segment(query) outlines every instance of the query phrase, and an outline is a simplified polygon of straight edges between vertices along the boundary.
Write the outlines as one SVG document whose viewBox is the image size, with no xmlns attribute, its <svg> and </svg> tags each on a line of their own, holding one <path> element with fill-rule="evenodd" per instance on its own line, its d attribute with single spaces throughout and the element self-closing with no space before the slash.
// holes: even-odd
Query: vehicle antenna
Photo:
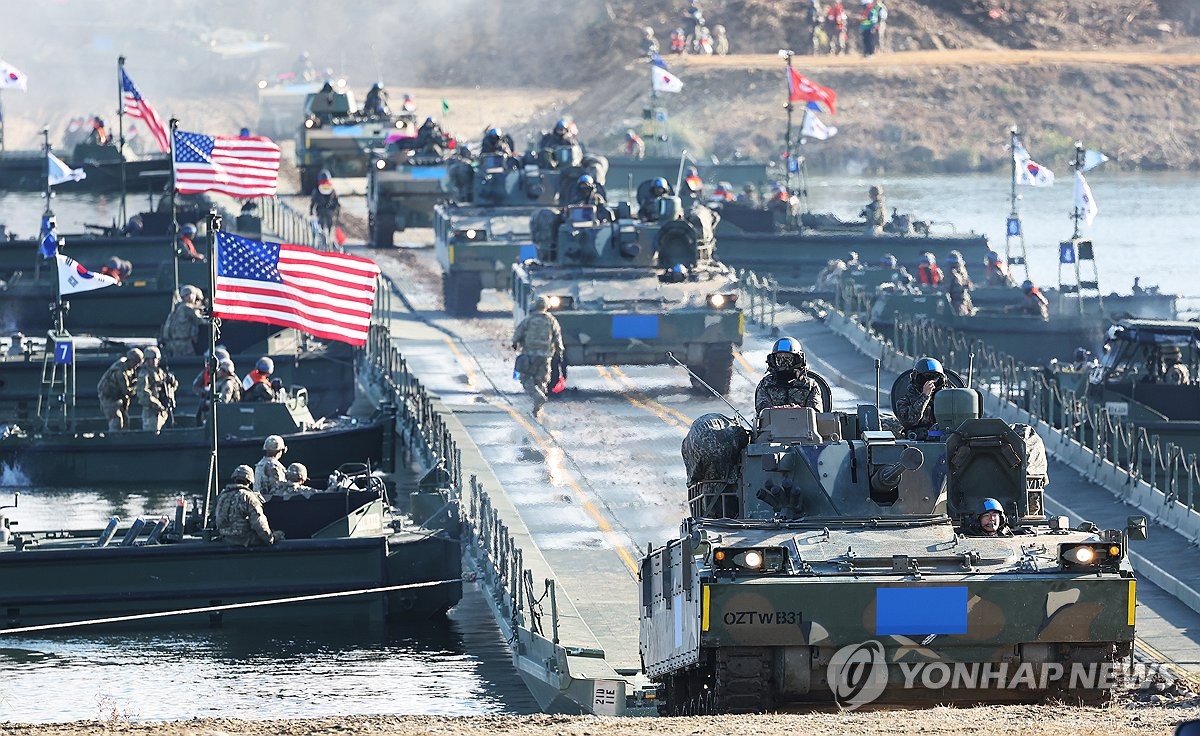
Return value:
<svg viewBox="0 0 1200 736">
<path fill-rule="evenodd" d="M 966 383 L 968 388 L 970 388 L 972 384 L 974 362 L 975 354 L 974 352 L 970 352 L 969 355 L 968 374 Z"/>
<path fill-rule="evenodd" d="M 754 427 L 727 398 L 717 391 L 697 375 L 686 365 L 678 360 L 671 351 L 666 351 L 666 357 L 673 362 L 686 370 L 690 376 L 713 394 L 717 398 L 724 402 L 735 414 L 750 431 L 754 432 Z"/>
<path fill-rule="evenodd" d="M 679 193 L 683 178 L 683 172 L 685 164 L 685 160 L 688 158 L 686 148 L 681 152 L 675 187 L 676 196 Z"/>
<path fill-rule="evenodd" d="M 876 407 L 879 407 L 881 399 L 880 379 L 881 367 L 881 360 L 877 357 L 874 361 L 875 375 L 875 403 Z"/>
</svg>

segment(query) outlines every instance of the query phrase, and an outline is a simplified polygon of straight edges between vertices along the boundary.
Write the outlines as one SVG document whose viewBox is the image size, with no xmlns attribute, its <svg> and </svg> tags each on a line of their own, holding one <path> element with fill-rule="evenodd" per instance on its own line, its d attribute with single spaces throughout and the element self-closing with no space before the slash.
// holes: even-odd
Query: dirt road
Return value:
<svg viewBox="0 0 1200 736">
<path fill-rule="evenodd" d="M 792 63 L 799 69 L 889 69 L 925 67 L 1009 66 L 1037 66 L 1042 65 L 1077 66 L 1200 67 L 1200 53 L 1163 53 L 1139 50 L 1103 50 L 1099 51 L 1071 50 L 958 49 L 941 51 L 929 50 L 884 53 L 865 58 L 859 55 L 817 56 L 795 55 Z M 776 69 L 784 63 L 777 54 L 746 54 L 723 56 L 677 56 L 680 69 L 736 69 L 753 70 Z"/>
</svg>

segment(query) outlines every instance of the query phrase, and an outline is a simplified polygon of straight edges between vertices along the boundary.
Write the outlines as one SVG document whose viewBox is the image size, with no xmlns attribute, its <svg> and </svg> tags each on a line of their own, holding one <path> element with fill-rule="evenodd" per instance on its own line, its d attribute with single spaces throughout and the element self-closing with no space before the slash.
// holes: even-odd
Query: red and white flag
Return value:
<svg viewBox="0 0 1200 736">
<path fill-rule="evenodd" d="M 833 89 L 822 86 L 803 76 L 793 68 L 788 67 L 788 82 L 789 102 L 805 101 L 817 103 L 828 110 L 829 114 L 836 114 L 836 105 L 837 93 Z"/>
<path fill-rule="evenodd" d="M 238 198 L 250 198 L 276 195 L 280 155 L 280 147 L 267 137 L 242 137 L 208 136 L 192 132 L 174 131 L 174 167 L 176 191 L 183 194 L 216 191 Z"/>
<path fill-rule="evenodd" d="M 170 144 L 167 130 L 154 108 L 142 97 L 130 78 L 125 72 L 123 67 L 119 68 L 122 93 L 122 100 L 121 104 L 125 115 L 143 120 L 152 136 L 163 153 L 170 152 Z"/>
<path fill-rule="evenodd" d="M 213 302 L 214 315 L 227 319 L 257 322 L 298 329 L 319 338 L 341 341 L 358 346 L 366 343 L 380 268 L 373 261 L 357 256 L 319 251 L 305 246 L 258 241 L 223 232 L 216 232 L 217 281 Z"/>
</svg>

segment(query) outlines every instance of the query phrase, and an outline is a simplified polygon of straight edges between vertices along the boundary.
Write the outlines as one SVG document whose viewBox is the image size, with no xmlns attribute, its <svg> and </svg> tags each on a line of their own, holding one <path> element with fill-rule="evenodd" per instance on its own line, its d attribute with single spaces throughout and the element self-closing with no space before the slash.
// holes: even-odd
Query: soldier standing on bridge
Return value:
<svg viewBox="0 0 1200 736">
<path fill-rule="evenodd" d="M 525 317 L 517 327 L 512 340 L 512 349 L 519 349 L 524 357 L 520 378 L 523 387 L 533 400 L 532 416 L 539 419 L 548 395 L 551 363 L 555 356 L 563 356 L 564 348 L 560 324 L 550 311 L 545 297 L 538 297 L 533 303 L 531 313 Z"/>
</svg>

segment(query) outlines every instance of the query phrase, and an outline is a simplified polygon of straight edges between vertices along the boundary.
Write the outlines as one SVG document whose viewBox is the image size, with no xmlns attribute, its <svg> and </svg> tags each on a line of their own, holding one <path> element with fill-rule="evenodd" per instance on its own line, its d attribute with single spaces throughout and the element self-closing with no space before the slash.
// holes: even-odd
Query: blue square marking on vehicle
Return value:
<svg viewBox="0 0 1200 736">
<path fill-rule="evenodd" d="M 519 246 L 517 261 L 522 262 L 528 260 L 535 259 L 538 257 L 537 246 L 531 243 L 526 243 Z"/>
<path fill-rule="evenodd" d="M 935 587 L 881 587 L 876 590 L 876 635 L 959 634 L 967 633 L 967 608 L 968 592 L 966 586 L 939 586 Z"/>
<path fill-rule="evenodd" d="M 612 319 L 612 338 L 617 339 L 657 339 L 659 335 L 659 319 L 657 315 L 614 315 Z"/>
<path fill-rule="evenodd" d="M 364 133 L 364 128 L 360 125 L 333 125 L 330 130 L 333 136 L 340 137 L 363 137 Z"/>
<path fill-rule="evenodd" d="M 437 166 L 415 166 L 410 168 L 411 178 L 419 180 L 440 180 L 445 177 L 446 171 L 445 167 Z"/>
</svg>

